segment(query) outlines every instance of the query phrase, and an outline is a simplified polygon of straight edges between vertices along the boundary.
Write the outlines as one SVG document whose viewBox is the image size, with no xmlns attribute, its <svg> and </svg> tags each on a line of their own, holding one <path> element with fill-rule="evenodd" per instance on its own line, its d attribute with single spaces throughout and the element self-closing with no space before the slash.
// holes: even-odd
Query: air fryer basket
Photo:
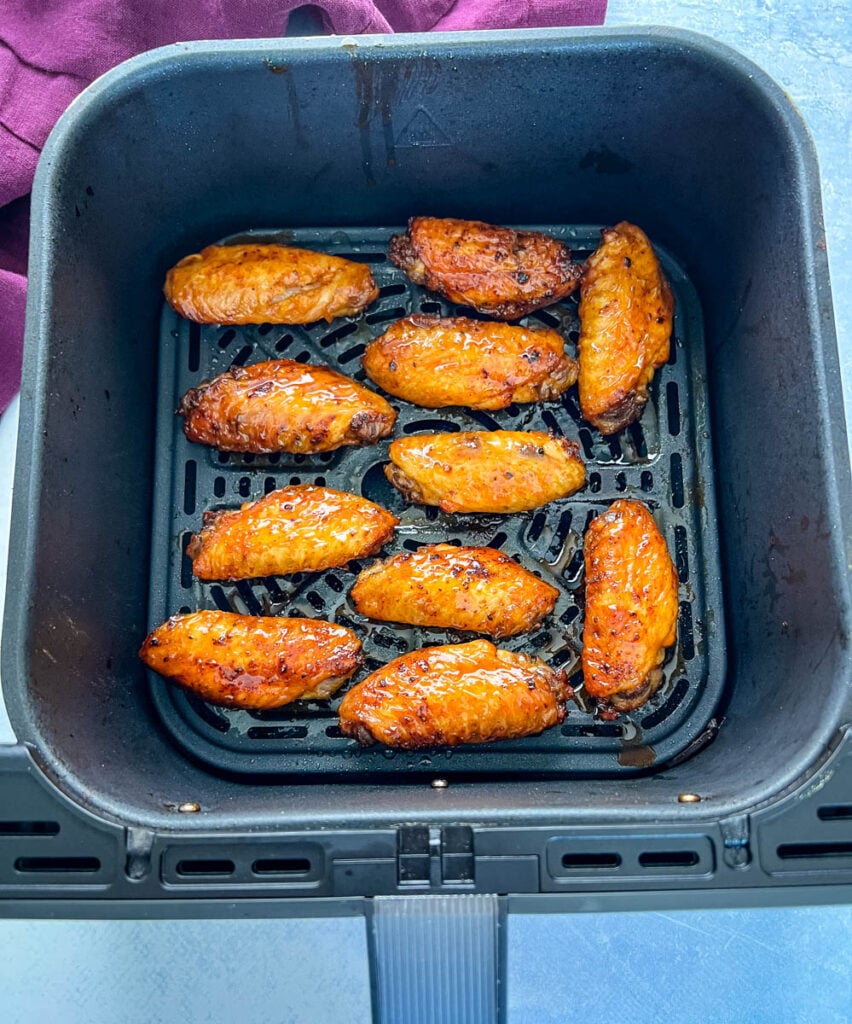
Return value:
<svg viewBox="0 0 852 1024">
<path fill-rule="evenodd" d="M 321 483 L 362 494 L 402 516 L 388 553 L 442 541 L 495 546 L 558 586 L 561 594 L 553 614 L 536 633 L 501 641 L 501 646 L 537 655 L 568 671 L 578 698 L 565 722 L 541 735 L 487 746 L 407 755 L 376 747 L 364 750 L 339 734 L 336 712 L 339 701 L 299 702 L 271 711 L 252 712 L 217 709 L 151 675 L 152 698 L 170 732 L 187 750 L 218 769 L 253 773 L 333 773 L 339 779 L 362 775 L 552 772 L 630 774 L 666 762 L 712 738 L 716 726 L 706 727 L 721 694 L 724 662 L 722 623 L 705 610 L 721 606 L 702 325 L 697 297 L 679 266 L 663 257 L 677 299 L 671 358 L 657 380 L 641 421 L 607 441 L 580 418 L 574 391 L 555 404 L 516 406 L 489 414 L 461 409 L 425 410 L 397 400 L 396 437 L 422 431 L 512 429 L 549 430 L 580 441 L 589 481 L 583 492 L 524 515 L 445 515 L 436 509 L 407 505 L 384 477 L 388 442 L 310 457 L 286 455 L 259 456 L 222 453 L 187 442 L 174 411 L 187 389 L 231 366 L 283 357 L 330 366 L 365 381 L 359 358 L 367 344 L 393 321 L 414 311 L 453 316 L 465 313 L 411 282 L 386 257 L 390 231 L 329 229 L 255 233 L 232 239 L 260 238 L 320 249 L 369 263 L 381 290 L 379 300 L 361 317 L 299 327 L 220 327 L 189 324 L 165 305 L 161 325 L 149 620 L 152 628 L 177 612 L 209 607 L 249 614 L 282 614 L 324 618 L 350 626 L 364 639 L 365 674 L 406 651 L 433 644 L 462 642 L 473 635 L 371 622 L 356 612 L 347 596 L 361 565 L 319 574 L 212 585 L 195 580 L 185 548 L 205 509 L 232 507 L 289 483 Z M 677 565 L 681 586 L 678 644 L 667 661 L 665 683 L 649 705 L 616 721 L 602 721 L 583 697 L 579 655 L 582 629 L 583 535 L 590 520 L 619 496 L 638 497 L 657 515 Z M 564 303 L 533 314 L 527 321 L 556 327 L 571 345 L 578 337 L 577 295 Z M 600 230 L 545 228 L 566 240 L 577 259 L 598 245 Z"/>
<path fill-rule="evenodd" d="M 105 75 L 71 106 L 45 146 L 34 187 L 26 346 L 2 660 L 3 690 L 19 746 L 0 749 L 0 891 L 25 899 L 116 900 L 307 896 L 357 897 L 410 890 L 577 894 L 669 889 L 769 890 L 852 880 L 852 754 L 850 742 L 849 468 L 815 160 L 805 128 L 782 91 L 749 62 L 711 41 L 678 31 L 578 31 L 187 44 L 146 54 Z M 497 543 L 543 574 L 564 566 L 557 616 L 524 643 L 573 669 L 579 635 L 577 539 L 590 514 L 623 493 L 648 500 L 678 561 L 681 583 L 680 639 L 659 702 L 613 724 L 623 735 L 599 734 L 601 723 L 579 707 L 541 739 L 416 757 L 355 751 L 318 704 L 266 717 L 211 711 L 145 675 L 136 652 L 151 623 L 184 606 L 291 607 L 355 620 L 344 601 L 346 576 L 203 588 L 188 578 L 180 544 L 210 504 L 230 505 L 294 477 L 345 484 L 380 499 L 382 446 L 297 464 L 248 462 L 185 443 L 172 411 L 180 389 L 232 363 L 275 354 L 314 358 L 357 370 L 357 350 L 397 309 L 450 307 L 406 283 L 387 262 L 373 264 L 384 294 L 362 319 L 296 330 L 194 328 L 163 313 L 162 284 L 168 266 L 212 240 L 263 227 L 336 251 L 383 252 L 388 229 L 417 213 L 553 226 L 588 252 L 598 226 L 625 218 L 642 226 L 662 251 L 677 297 L 675 361 L 662 369 L 641 424 L 610 446 L 578 419 L 571 400 L 492 415 L 485 421 L 544 423 L 582 441 L 590 468 L 587 490 L 547 511 L 502 522 L 408 510 L 395 545 L 446 535 Z M 368 630 L 368 656 L 381 661 L 428 635 L 381 626 Z M 401 405 L 399 431 L 434 417 Z M 552 313 L 571 334 L 576 308 L 569 302 Z M 445 409 L 434 419 L 466 425 L 468 413 Z"/>
</svg>

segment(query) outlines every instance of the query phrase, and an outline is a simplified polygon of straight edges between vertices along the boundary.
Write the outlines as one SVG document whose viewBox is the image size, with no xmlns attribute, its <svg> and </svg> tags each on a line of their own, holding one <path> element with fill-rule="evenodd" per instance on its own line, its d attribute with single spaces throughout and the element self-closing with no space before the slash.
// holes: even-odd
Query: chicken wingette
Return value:
<svg viewBox="0 0 852 1024">
<path fill-rule="evenodd" d="M 579 446 L 573 441 L 541 432 L 507 431 L 489 431 L 415 435 L 393 441 L 389 448 L 390 464 L 384 468 L 388 480 L 411 502 L 438 506 L 445 512 L 476 512 L 509 513 L 532 509 L 569 495 L 579 489 L 585 481 L 585 467 L 579 456 Z"/>
<path fill-rule="evenodd" d="M 184 258 L 167 273 L 164 290 L 167 301 L 182 317 L 200 323 L 229 324 L 304 324 L 358 314 L 378 297 L 378 290 L 368 266 L 320 252 L 271 244 L 246 243 L 231 245 L 213 245 Z"/>
<path fill-rule="evenodd" d="M 585 264 L 581 283 L 579 357 L 579 394 L 582 416 L 606 435 L 617 432 L 638 418 L 648 398 L 648 389 L 654 374 L 669 358 L 674 298 L 649 240 L 640 228 L 623 221 L 613 228 L 604 229 L 600 246 Z"/>
<path fill-rule="evenodd" d="M 391 238 L 389 253 L 391 261 L 406 272 L 411 280 L 443 295 L 452 302 L 470 307 L 501 320 L 517 319 L 569 296 L 577 286 L 580 270 L 572 260 L 570 249 L 563 243 L 539 232 L 519 231 L 467 220 L 414 217 L 409 222 L 407 233 Z"/>
<path fill-rule="evenodd" d="M 397 413 L 382 397 L 328 367 L 307 365 L 291 360 L 275 360 L 233 369 L 186 392 L 177 411 L 185 418 L 184 432 L 191 441 L 212 445 L 223 451 L 260 453 L 283 452 L 307 454 L 331 451 L 345 445 L 368 445 L 391 433 Z"/>
<path fill-rule="evenodd" d="M 586 532 L 584 543 L 585 575 L 585 613 L 582 660 L 585 691 L 603 704 L 619 711 L 633 710 L 647 701 L 660 686 L 665 649 L 675 643 L 678 611 L 678 577 L 664 539 L 649 511 L 640 502 L 622 499 L 613 503 L 608 510 L 595 518 Z"/>
<path fill-rule="evenodd" d="M 220 611 L 201 611 L 174 616 L 151 633 L 140 648 L 139 656 L 149 668 L 212 703 L 227 707 L 254 709 L 277 708 L 297 699 L 325 699 L 332 695 L 361 664 L 360 641 L 351 630 L 329 622 L 297 618 L 255 617 Z"/>
<path fill-rule="evenodd" d="M 405 552 L 376 563 L 361 572 L 349 595 L 359 613 L 374 619 L 419 625 L 473 631 L 500 638 L 535 629 L 553 609 L 559 592 L 501 552 L 489 547 L 459 547 L 449 544 L 422 545 L 416 552 Z"/>
<path fill-rule="evenodd" d="M 375 554 L 391 537 L 399 519 L 379 506 L 354 494 L 312 485 L 293 485 L 272 492 L 260 500 L 244 504 L 240 509 L 205 514 L 202 531 L 192 537 L 187 549 L 195 576 L 207 580 L 235 580 L 308 571 L 315 572 L 344 565 L 352 560 Z"/>
<path fill-rule="evenodd" d="M 369 378 L 390 394 L 423 407 L 463 406 L 485 410 L 503 409 L 513 402 L 525 403 L 555 399 L 577 380 L 577 363 L 564 352 L 563 338 L 555 331 L 545 328 L 532 328 L 460 318 L 443 318 L 415 315 L 393 323 L 386 332 L 368 346 L 361 360 Z"/>
<path fill-rule="evenodd" d="M 341 732 L 365 745 L 375 742 L 404 749 L 490 742 L 535 734 L 564 720 L 564 702 L 570 694 L 563 672 L 556 672 L 537 658 L 496 648 L 490 641 L 480 639 L 466 644 L 426 648 L 411 652 L 380 668 L 345 694 L 339 709 Z"/>
</svg>

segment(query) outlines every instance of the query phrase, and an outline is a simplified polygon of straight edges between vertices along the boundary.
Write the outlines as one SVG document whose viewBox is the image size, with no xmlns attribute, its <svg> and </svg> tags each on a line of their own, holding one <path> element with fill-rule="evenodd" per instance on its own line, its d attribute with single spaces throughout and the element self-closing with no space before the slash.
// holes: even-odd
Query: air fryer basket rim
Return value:
<svg viewBox="0 0 852 1024">
<path fill-rule="evenodd" d="M 606 40 L 616 44 L 671 44 L 712 56 L 751 88 L 780 123 L 797 156 L 799 185 L 810 207 L 803 217 L 804 232 L 821 231 L 822 221 L 817 160 L 808 129 L 782 89 L 754 64 L 729 47 L 694 32 L 661 28 L 623 29 L 589 28 L 425 35 L 371 36 L 352 38 L 194 42 L 160 48 L 131 59 L 97 80 L 74 101 L 51 133 L 38 166 L 33 190 L 32 237 L 47 237 L 54 194 L 72 137 L 108 96 L 112 102 L 178 63 L 205 61 L 218 55 L 267 59 L 286 53 L 329 56 L 422 54 L 433 47 L 472 51 L 485 43 L 520 52 L 557 43 L 580 47 Z M 40 749 L 37 712 L 26 690 L 29 666 L 25 640 L 32 601 L 36 537 L 30 525 L 37 520 L 42 451 L 41 440 L 47 397 L 45 382 L 48 369 L 39 314 L 48 298 L 48 256 L 53 257 L 51 244 L 31 248 L 21 415 L 15 481 L 2 661 L 6 700 L 15 733 L 59 790 L 85 805 L 88 796 L 51 752 Z M 808 282 L 808 315 L 814 336 L 823 338 L 816 351 L 821 384 L 831 407 L 825 423 L 825 435 L 831 434 L 834 474 L 824 482 L 836 563 L 847 565 L 846 551 L 852 548 L 852 521 L 842 512 L 852 504 L 844 417 L 826 257 L 810 245 L 819 262 Z M 672 817 L 697 819 L 751 809 L 796 785 L 828 754 L 842 708 L 830 722 L 826 719 L 825 735 L 816 736 L 785 775 L 774 780 L 771 788 L 744 792 L 720 809 L 709 805 L 672 809 Z M 473 799 L 454 800 L 428 793 L 409 811 L 373 808 L 371 820 L 397 820 L 425 813 L 433 820 L 471 819 L 500 821 L 504 813 L 482 808 L 475 812 L 477 787 L 463 784 L 454 791 Z M 124 805 L 97 803 L 97 813 L 128 824 Z M 661 816 L 660 808 L 650 803 L 632 810 L 633 820 Z M 174 818 L 165 813 L 146 818 L 145 824 L 175 828 Z M 848 575 L 841 605 L 845 623 L 850 623 Z M 314 822 L 342 823 L 343 814 L 313 818 Z M 538 824 L 545 822 L 540 805 L 529 810 Z M 601 821 L 612 813 L 605 800 L 599 810 Z M 217 824 L 227 828 L 227 813 Z M 514 783 L 497 782 L 496 790 Z M 202 826 L 193 820 L 180 825 Z"/>
</svg>

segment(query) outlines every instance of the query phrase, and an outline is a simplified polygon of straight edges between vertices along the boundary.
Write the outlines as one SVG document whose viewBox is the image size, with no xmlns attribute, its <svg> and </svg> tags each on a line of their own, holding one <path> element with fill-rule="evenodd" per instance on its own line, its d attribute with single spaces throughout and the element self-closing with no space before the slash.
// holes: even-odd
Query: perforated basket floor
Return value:
<svg viewBox="0 0 852 1024">
<path fill-rule="evenodd" d="M 244 613 L 325 618 L 352 627 L 362 639 L 367 662 L 351 683 L 393 658 L 417 647 L 470 640 L 473 634 L 374 623 L 357 614 L 347 597 L 361 564 L 326 572 L 224 584 L 202 583 L 194 578 L 184 548 L 206 509 L 231 508 L 289 483 L 318 483 L 361 494 L 399 514 L 402 523 L 383 555 L 447 539 L 500 548 L 561 590 L 554 613 L 537 632 L 501 641 L 501 646 L 536 654 L 568 671 L 577 695 L 563 724 L 538 736 L 485 745 L 413 753 L 361 747 L 338 734 L 336 709 L 345 689 L 331 702 L 297 702 L 276 711 L 252 712 L 215 708 L 150 674 L 151 694 L 166 729 L 185 751 L 219 770 L 239 773 L 356 776 L 390 772 L 396 776 L 489 773 L 512 776 L 521 773 L 596 775 L 633 774 L 687 755 L 713 733 L 711 719 L 723 685 L 724 651 L 702 323 L 697 297 L 680 267 L 662 251 L 660 256 L 676 297 L 672 358 L 657 376 L 642 420 L 608 441 L 580 418 L 575 388 L 557 402 L 484 413 L 459 409 L 425 410 L 391 398 L 399 414 L 394 434 L 493 428 L 547 430 L 578 440 L 588 467 L 584 491 L 533 512 L 511 515 L 447 515 L 433 508 L 408 506 L 383 476 L 389 440 L 369 448 L 347 448 L 313 457 L 234 455 L 187 442 L 175 410 L 184 391 L 231 367 L 279 357 L 329 365 L 360 381 L 366 380 L 359 359 L 367 343 L 396 319 L 416 311 L 445 315 L 471 314 L 414 285 L 386 259 L 389 229 L 321 230 L 246 233 L 228 241 L 267 240 L 324 250 L 371 264 L 381 295 L 362 317 L 299 327 L 272 326 L 224 327 L 191 325 L 164 305 L 161 327 L 149 624 L 152 628 L 176 612 L 212 607 Z M 615 721 L 602 721 L 584 698 L 579 662 L 582 636 L 583 534 L 590 521 L 615 499 L 633 495 L 651 507 L 675 559 L 680 579 L 678 642 L 666 661 L 664 685 L 648 705 Z M 576 297 L 520 321 L 557 327 L 574 348 L 578 325 Z M 600 228 L 550 228 L 542 229 L 567 241 L 580 260 L 597 246 Z"/>
</svg>

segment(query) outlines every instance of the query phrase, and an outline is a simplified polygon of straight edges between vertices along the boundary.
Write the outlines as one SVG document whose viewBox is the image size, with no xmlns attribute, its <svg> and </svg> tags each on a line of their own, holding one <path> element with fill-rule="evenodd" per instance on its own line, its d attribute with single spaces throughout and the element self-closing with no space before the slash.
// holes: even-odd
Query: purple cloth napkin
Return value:
<svg viewBox="0 0 852 1024">
<path fill-rule="evenodd" d="M 111 67 L 143 51 L 169 43 L 197 39 L 258 38 L 284 36 L 290 12 L 302 4 L 298 0 L 38 0 L 5 0 L 0 9 L 0 414 L 19 388 L 24 321 L 29 204 L 28 197 L 39 153 L 58 116 L 84 87 Z M 603 24 L 607 0 L 313 0 L 328 32 L 347 34 L 588 25 Z"/>
</svg>

